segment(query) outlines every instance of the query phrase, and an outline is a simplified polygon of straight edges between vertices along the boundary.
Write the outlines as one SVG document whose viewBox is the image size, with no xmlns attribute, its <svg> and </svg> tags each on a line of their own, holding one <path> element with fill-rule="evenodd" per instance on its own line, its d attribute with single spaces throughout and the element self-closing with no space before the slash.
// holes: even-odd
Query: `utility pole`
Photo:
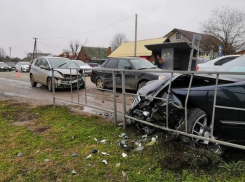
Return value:
<svg viewBox="0 0 245 182">
<path fill-rule="evenodd" d="M 135 14 L 135 46 L 134 55 L 136 58 L 137 54 L 137 14 Z"/>
<path fill-rule="evenodd" d="M 32 38 L 35 39 L 33 53 L 33 60 L 35 56 L 34 57 L 35 52 L 37 55 L 37 43 L 36 45 L 37 41 L 37 38 Z"/>
<path fill-rule="evenodd" d="M 11 47 L 9 47 L 10 53 L 10 63 L 11 61 Z"/>
</svg>

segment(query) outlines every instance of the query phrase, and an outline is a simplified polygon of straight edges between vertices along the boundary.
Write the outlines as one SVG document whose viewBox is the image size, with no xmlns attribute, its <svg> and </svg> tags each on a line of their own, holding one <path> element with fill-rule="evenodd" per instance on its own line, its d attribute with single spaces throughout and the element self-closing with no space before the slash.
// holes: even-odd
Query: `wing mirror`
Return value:
<svg viewBox="0 0 245 182">
<path fill-rule="evenodd" d="M 42 65 L 40 65 L 41 70 L 42 69 L 46 69 L 46 66 Z"/>
<path fill-rule="evenodd" d="M 132 67 L 130 66 L 124 66 L 124 69 L 132 69 Z"/>
</svg>

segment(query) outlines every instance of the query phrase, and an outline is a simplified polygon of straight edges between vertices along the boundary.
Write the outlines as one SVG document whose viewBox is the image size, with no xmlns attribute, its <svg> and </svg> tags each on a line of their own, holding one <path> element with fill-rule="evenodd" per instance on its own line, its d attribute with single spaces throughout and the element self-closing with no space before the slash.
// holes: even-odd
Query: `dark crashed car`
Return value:
<svg viewBox="0 0 245 182">
<path fill-rule="evenodd" d="M 245 138 L 245 111 L 237 109 L 229 109 L 217 108 L 215 109 L 214 130 L 214 137 L 211 136 L 211 120 L 213 111 L 214 91 L 215 89 L 216 75 L 194 75 L 188 101 L 187 128 L 188 133 L 208 138 L 212 138 L 235 143 L 244 142 Z M 165 127 L 166 125 L 166 117 L 167 93 L 170 81 L 170 78 L 165 78 L 167 79 L 148 82 L 145 86 L 138 91 L 139 96 L 136 96 L 128 112 L 129 116 Z M 191 75 L 185 74 L 187 75 L 174 75 L 171 88 L 169 95 L 169 111 L 168 128 L 175 129 L 181 131 L 185 131 L 185 126 L 184 122 L 185 118 L 185 109 L 184 109 L 187 92 Z M 219 106 L 232 107 L 245 109 L 245 75 L 236 75 L 220 75 L 218 83 L 216 105 Z M 170 132 L 166 135 L 172 139 L 179 139 L 184 142 L 187 142 L 193 146 L 197 147 L 201 146 L 211 150 L 217 154 L 222 154 L 224 150 L 219 144 L 210 142 L 206 140 L 185 137 L 174 133 Z M 223 72 L 245 72 L 245 55 L 244 55 L 220 67 L 218 71 Z M 134 123 L 141 129 L 147 132 L 155 129 L 133 120 L 128 120 L 129 123 Z M 154 99 L 151 97 L 158 97 L 163 99 Z"/>
<path fill-rule="evenodd" d="M 96 84 L 97 87 L 100 88 L 112 87 L 113 83 L 112 77 L 112 73 L 110 72 L 103 71 L 99 70 L 95 70 L 98 69 L 104 68 L 109 69 L 116 69 L 137 70 L 158 70 L 159 72 L 159 69 L 147 60 L 142 58 L 123 57 L 125 58 L 113 58 L 109 59 L 106 61 L 99 67 L 94 68 L 91 72 L 91 81 Z M 143 87 L 147 82 L 152 80 L 163 79 L 165 74 L 149 72 L 127 72 L 126 70 L 125 75 L 125 88 L 127 89 L 134 90 L 138 90 L 138 89 Z M 121 88 L 122 86 L 122 76 L 120 72 L 116 72 L 116 87 Z"/>
</svg>

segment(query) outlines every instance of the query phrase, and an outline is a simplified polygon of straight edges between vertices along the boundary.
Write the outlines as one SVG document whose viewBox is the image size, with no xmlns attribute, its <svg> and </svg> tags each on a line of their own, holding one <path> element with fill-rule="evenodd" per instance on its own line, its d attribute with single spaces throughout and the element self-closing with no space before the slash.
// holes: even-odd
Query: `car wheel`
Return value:
<svg viewBox="0 0 245 182">
<path fill-rule="evenodd" d="M 34 79 L 33 75 L 30 75 L 30 82 L 32 87 L 36 87 L 37 83 L 37 82 L 34 81 Z"/>
<path fill-rule="evenodd" d="M 82 80 L 80 85 L 80 89 L 84 89 L 85 87 L 85 83 L 83 79 Z"/>
<path fill-rule="evenodd" d="M 106 88 L 105 87 L 103 79 L 100 77 L 99 77 L 96 82 L 96 84 L 97 88 L 102 89 Z"/>
<path fill-rule="evenodd" d="M 21 72 L 23 72 L 23 69 L 21 67 Z"/>
<path fill-rule="evenodd" d="M 190 108 L 188 112 L 188 119 L 187 117 L 188 122 L 187 131 L 192 134 L 208 138 L 211 138 L 211 125 L 209 121 L 208 123 L 208 119 L 207 116 L 205 112 L 198 108 Z M 204 140 L 193 138 L 190 139 L 193 141 L 194 141 L 194 146 L 196 142 L 197 143 L 203 144 L 208 146 L 206 147 L 213 152 L 218 155 L 222 155 L 224 151 L 220 144 L 207 141 L 208 140 Z M 214 138 L 212 139 L 216 139 L 218 138 Z M 194 147 L 196 147 L 195 145 Z"/>
<path fill-rule="evenodd" d="M 49 77 L 47 81 L 48 90 L 51 92 L 52 92 L 52 79 Z"/>
<path fill-rule="evenodd" d="M 148 81 L 143 81 L 139 83 L 138 86 L 138 90 L 145 86 L 145 85 L 147 82 Z"/>
</svg>

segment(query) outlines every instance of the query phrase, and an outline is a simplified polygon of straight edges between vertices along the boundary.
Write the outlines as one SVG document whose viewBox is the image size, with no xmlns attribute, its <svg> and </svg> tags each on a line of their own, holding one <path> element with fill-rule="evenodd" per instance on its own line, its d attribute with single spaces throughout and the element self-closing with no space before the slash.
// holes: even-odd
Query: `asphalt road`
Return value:
<svg viewBox="0 0 245 182">
<path fill-rule="evenodd" d="M 52 104 L 53 98 L 53 94 L 47 90 L 47 87 L 39 84 L 35 88 L 31 87 L 29 79 L 29 73 L 20 73 L 20 77 L 17 77 L 17 73 L 14 71 L 10 72 L 0 72 L 0 96 L 7 96 L 26 102 L 30 102 L 33 104 Z M 113 111 L 114 110 L 113 103 L 113 97 L 112 90 L 106 91 L 95 90 L 96 86 L 90 81 L 90 77 L 86 77 L 86 85 L 88 88 L 86 89 L 87 95 L 87 103 L 88 105 L 97 107 Z M 75 102 L 78 102 L 85 105 L 85 89 L 79 90 L 81 91 L 74 90 L 71 96 L 71 89 L 64 89 L 55 91 L 55 96 L 57 97 Z M 121 90 L 117 90 L 117 110 L 121 113 L 123 108 Z M 65 101 L 56 99 L 57 104 L 62 105 L 73 105 L 75 104 Z M 133 98 L 132 96 L 127 96 L 126 103 L 127 101 L 127 109 L 129 108 Z M 79 99 L 77 98 L 79 94 Z"/>
</svg>

